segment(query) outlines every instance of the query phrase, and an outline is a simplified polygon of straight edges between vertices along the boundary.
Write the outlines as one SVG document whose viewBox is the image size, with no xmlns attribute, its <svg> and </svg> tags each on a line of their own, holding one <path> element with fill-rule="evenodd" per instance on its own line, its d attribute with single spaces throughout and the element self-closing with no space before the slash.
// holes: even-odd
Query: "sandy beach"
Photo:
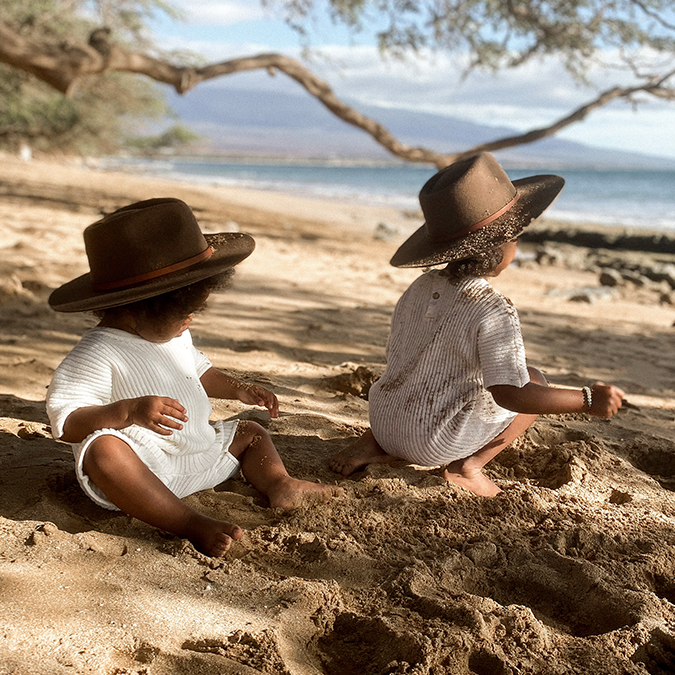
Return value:
<svg viewBox="0 0 675 675">
<path fill-rule="evenodd" d="M 367 428 L 367 388 L 383 370 L 389 321 L 396 300 L 420 271 L 395 269 L 387 263 L 402 240 L 422 222 L 419 214 L 240 189 L 172 183 L 148 177 L 90 169 L 73 163 L 0 158 L 0 675 L 254 675 L 368 675 L 663 674 L 675 672 L 675 366 L 673 355 L 675 308 L 667 288 L 628 282 L 596 297 L 588 289 L 600 289 L 598 270 L 584 264 L 584 251 L 524 246 L 524 257 L 493 282 L 519 309 L 529 363 L 543 371 L 554 386 L 582 386 L 600 380 L 622 386 L 631 405 L 609 421 L 582 415 L 544 417 L 488 467 L 489 476 L 504 490 L 496 499 L 481 498 L 444 482 L 439 471 L 400 464 L 370 467 L 345 479 L 328 470 L 328 459 Z M 100 509 L 82 493 L 75 479 L 71 447 L 52 439 L 43 401 L 53 371 L 94 320 L 91 316 L 55 314 L 46 303 L 51 290 L 88 269 L 81 231 L 102 214 L 141 198 L 179 196 L 192 206 L 205 232 L 236 228 L 256 237 L 256 252 L 238 267 L 231 290 L 214 296 L 192 327 L 195 344 L 226 372 L 273 389 L 280 399 L 280 418 L 232 402 L 214 401 L 214 418 L 254 418 L 269 430 L 292 475 L 343 487 L 346 495 L 327 504 L 285 513 L 269 509 L 264 498 L 239 478 L 185 500 L 207 514 L 239 523 L 246 533 L 223 559 L 205 557 L 186 542 L 121 514 Z"/>
</svg>

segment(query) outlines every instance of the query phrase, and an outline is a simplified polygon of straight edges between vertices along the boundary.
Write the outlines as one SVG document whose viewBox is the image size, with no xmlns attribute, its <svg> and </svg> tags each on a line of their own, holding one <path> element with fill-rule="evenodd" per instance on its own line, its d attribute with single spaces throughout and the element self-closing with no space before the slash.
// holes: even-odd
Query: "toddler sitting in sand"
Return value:
<svg viewBox="0 0 675 675">
<path fill-rule="evenodd" d="M 531 425 L 538 414 L 583 413 L 610 418 L 621 406 L 623 393 L 619 388 L 598 382 L 580 390 L 549 388 L 543 374 L 527 365 L 517 312 L 508 300 L 491 288 L 485 277 L 498 276 L 509 264 L 516 254 L 517 238 L 526 226 L 549 206 L 565 184 L 561 177 L 549 175 L 533 176 L 511 182 L 496 160 L 487 152 L 476 157 L 457 162 L 435 174 L 422 188 L 419 199 L 426 221 L 396 252 L 390 263 L 399 267 L 422 267 L 447 263 L 444 269 L 429 271 L 413 282 L 395 307 L 387 350 L 387 367 L 382 377 L 371 388 L 369 396 L 370 428 L 358 441 L 330 460 L 331 469 L 346 476 L 370 464 L 404 460 L 421 466 L 444 466 L 444 478 L 479 495 L 494 496 L 501 491 L 482 471 L 483 467 Z"/>
<path fill-rule="evenodd" d="M 234 266 L 253 252 L 254 242 L 249 235 L 230 233 L 203 235 L 189 207 L 178 199 L 151 199 L 126 206 L 91 225 L 83 233 L 91 271 L 54 291 L 48 300 L 53 309 L 64 312 L 93 311 L 100 320 L 96 327 L 88 331 L 55 371 L 47 396 L 47 408 L 55 437 L 73 445 L 78 481 L 87 495 L 102 507 L 120 510 L 152 525 L 188 539 L 206 555 L 221 556 L 244 532 L 235 524 L 209 518 L 183 503 L 180 498 L 223 482 L 240 470 L 249 482 L 268 497 L 271 507 L 293 508 L 308 499 L 327 500 L 340 489 L 290 478 L 267 431 L 254 421 L 210 421 L 210 397 L 238 400 L 246 404 L 266 407 L 273 418 L 278 416 L 278 399 L 267 389 L 242 383 L 213 368 L 207 357 L 194 348 L 188 328 L 194 312 L 204 307 L 210 292 L 225 283 Z"/>
</svg>

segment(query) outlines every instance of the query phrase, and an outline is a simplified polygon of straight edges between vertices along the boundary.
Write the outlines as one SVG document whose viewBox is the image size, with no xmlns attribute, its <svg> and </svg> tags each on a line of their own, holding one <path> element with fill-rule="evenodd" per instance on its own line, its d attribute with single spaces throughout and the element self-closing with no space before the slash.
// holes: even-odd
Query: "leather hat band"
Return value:
<svg viewBox="0 0 675 675">
<path fill-rule="evenodd" d="M 136 276 L 104 283 L 93 283 L 92 287 L 94 291 L 105 291 L 123 288 L 163 276 L 189 267 L 197 263 L 210 258 L 213 253 L 213 249 L 210 247 L 196 255 L 168 266 L 147 272 Z"/>
</svg>

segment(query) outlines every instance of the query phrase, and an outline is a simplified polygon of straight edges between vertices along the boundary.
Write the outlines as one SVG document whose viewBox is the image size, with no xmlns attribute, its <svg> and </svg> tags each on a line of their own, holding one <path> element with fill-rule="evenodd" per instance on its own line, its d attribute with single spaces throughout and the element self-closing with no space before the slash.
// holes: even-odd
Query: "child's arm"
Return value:
<svg viewBox="0 0 675 675">
<path fill-rule="evenodd" d="M 586 405 L 582 390 L 554 388 L 530 382 L 524 386 L 519 388 L 511 385 L 495 385 L 488 388 L 497 404 L 502 407 L 515 412 L 529 414 L 544 414 L 585 413 L 600 417 L 608 418 L 614 415 L 621 406 L 624 393 L 621 389 L 615 386 L 597 382 L 591 386 L 592 398 L 592 404 L 590 410 Z"/>
<path fill-rule="evenodd" d="M 171 429 L 180 430 L 187 421 L 186 410 L 177 400 L 166 397 L 152 396 L 146 396 L 138 398 L 121 400 L 107 405 L 88 406 L 77 409 L 67 416 L 60 440 L 70 443 L 79 443 L 95 431 L 102 429 L 122 429 L 134 424 L 147 428 L 161 435 L 168 436 L 173 433 Z"/>
<path fill-rule="evenodd" d="M 270 391 L 260 386 L 248 384 L 227 375 L 211 366 L 200 378 L 201 383 L 209 397 L 236 400 L 249 405 L 255 405 L 267 408 L 271 417 L 279 417 L 279 410 L 277 397 Z"/>
</svg>

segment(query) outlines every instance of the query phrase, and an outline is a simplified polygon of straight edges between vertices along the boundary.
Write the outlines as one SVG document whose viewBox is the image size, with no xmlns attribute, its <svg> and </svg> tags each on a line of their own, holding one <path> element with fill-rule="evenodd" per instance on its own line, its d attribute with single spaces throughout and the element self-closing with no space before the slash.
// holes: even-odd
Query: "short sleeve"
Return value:
<svg viewBox="0 0 675 675">
<path fill-rule="evenodd" d="M 488 388 L 495 385 L 509 385 L 521 388 L 530 381 L 520 324 L 516 309 L 507 299 L 498 295 L 481 322 L 478 335 L 478 348 L 480 364 L 483 376 L 483 387 Z"/>
<path fill-rule="evenodd" d="M 193 355 L 195 362 L 195 366 L 199 377 L 201 378 L 212 366 L 211 362 L 206 355 L 197 349 L 193 345 L 192 349 L 193 351 Z"/>
<path fill-rule="evenodd" d="M 56 370 L 49 386 L 46 403 L 53 436 L 58 439 L 63 435 L 63 428 L 68 415 L 79 408 L 107 404 L 111 401 L 112 375 L 110 363 L 98 355 L 91 353 L 81 342 L 68 355 Z"/>
</svg>

